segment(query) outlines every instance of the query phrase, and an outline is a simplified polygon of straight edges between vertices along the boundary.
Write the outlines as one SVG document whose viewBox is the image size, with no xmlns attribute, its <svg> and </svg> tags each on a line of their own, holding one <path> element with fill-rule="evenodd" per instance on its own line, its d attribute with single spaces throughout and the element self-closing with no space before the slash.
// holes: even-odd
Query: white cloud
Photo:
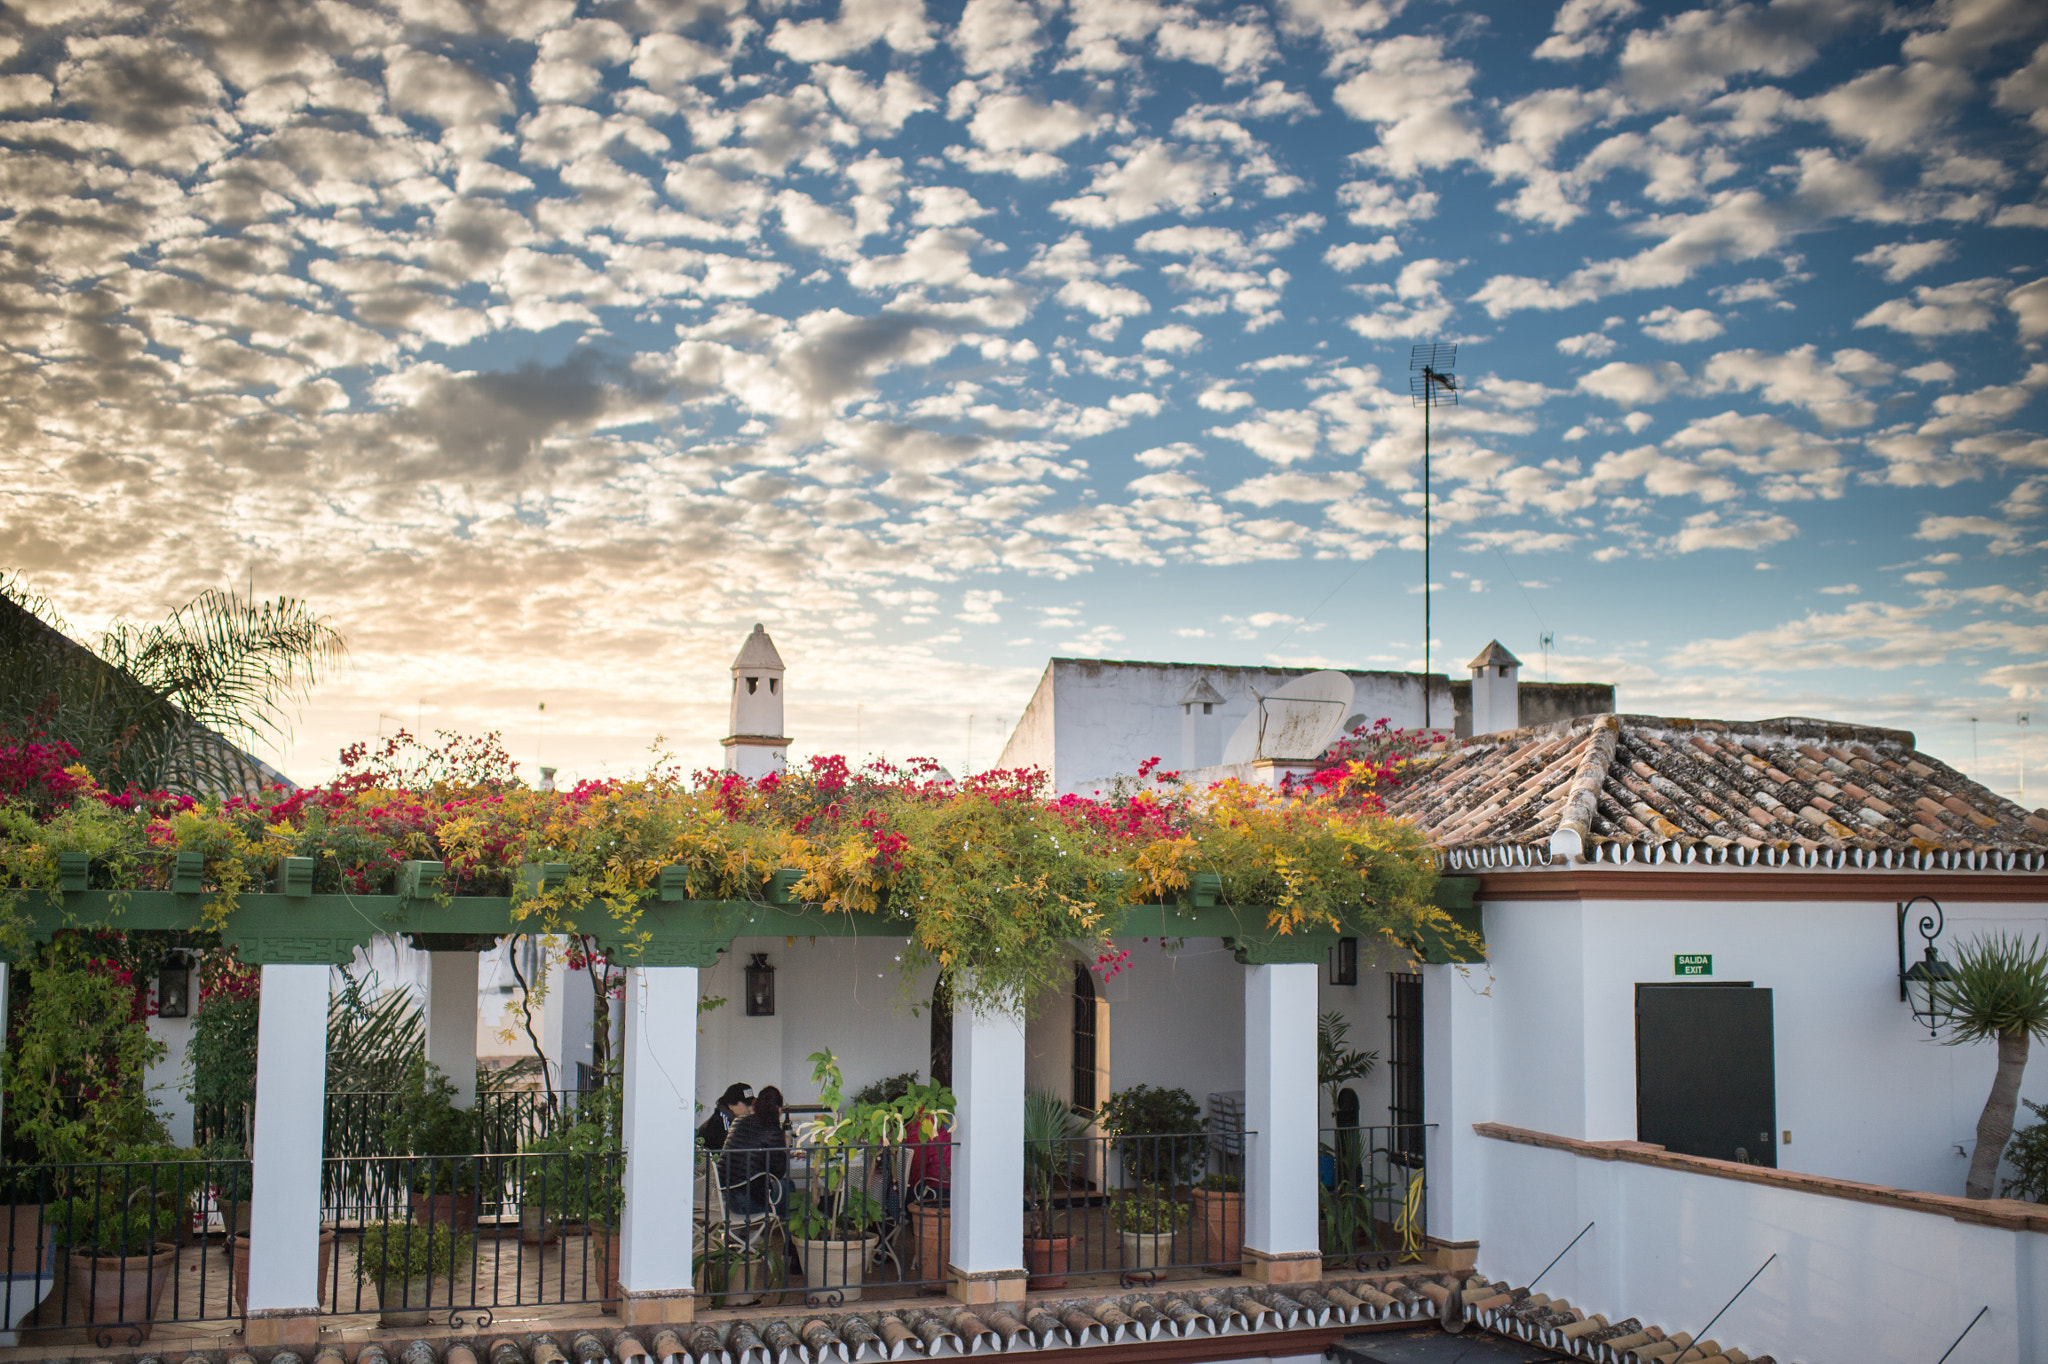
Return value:
<svg viewBox="0 0 2048 1364">
<path fill-rule="evenodd" d="M 1983 537 L 1987 540 L 1986 549 L 1995 556 L 2017 552 L 2022 546 L 2020 529 L 2009 522 L 1981 515 L 1928 515 L 1923 516 L 1913 538 L 1931 541 L 1942 541 L 1966 537 Z"/>
<path fill-rule="evenodd" d="M 1041 26 L 1033 9 L 1018 0 L 968 0 L 951 40 L 960 53 L 963 67 L 972 75 L 1028 70 L 1042 44 Z"/>
<path fill-rule="evenodd" d="M 1363 159 L 1403 178 L 1478 156 L 1483 143 L 1463 110 L 1476 70 L 1470 63 L 1444 57 L 1442 39 L 1418 35 L 1405 35 L 1368 44 L 1363 48 L 1364 68 L 1337 87 L 1333 94 L 1338 105 L 1354 118 L 1376 125 L 1380 144 L 1362 154 Z"/>
<path fill-rule="evenodd" d="M 1675 388 L 1687 382 L 1685 370 L 1675 362 L 1666 361 L 1650 364 L 1616 361 L 1602 366 L 1581 377 L 1576 385 L 1579 390 L 1604 398 L 1620 407 L 1631 408 L 1660 402 Z"/>
<path fill-rule="evenodd" d="M 900 53 L 915 54 L 928 50 L 934 43 L 921 0 L 841 0 L 839 18 L 831 20 L 820 18 L 801 21 L 780 20 L 766 41 L 767 47 L 803 63 L 836 62 L 881 42 Z"/>
<path fill-rule="evenodd" d="M 1678 553 L 1689 553 L 1704 549 L 1731 549 L 1753 550 L 1794 538 L 1799 532 L 1797 525 L 1782 515 L 1753 515 L 1737 520 L 1723 521 L 1717 512 L 1709 510 L 1688 517 L 1671 544 Z"/>
<path fill-rule="evenodd" d="M 1859 386 L 1889 379 L 1892 369 L 1870 353 L 1853 349 L 1838 351 L 1824 363 L 1810 345 L 1782 354 L 1746 348 L 1716 353 L 1700 371 L 1701 386 L 1705 392 L 1757 391 L 1769 402 L 1804 408 L 1830 426 L 1864 425 L 1873 419 L 1876 406 L 1860 392 Z"/>
<path fill-rule="evenodd" d="M 1994 303 L 2004 291 L 2004 282 L 1995 278 L 1980 278 L 1939 286 L 1917 286 L 1913 292 L 1913 300 L 1893 299 L 1878 305 L 1857 320 L 1857 327 L 1883 327 L 1910 335 L 1926 337 L 1986 330 L 1995 322 Z"/>
<path fill-rule="evenodd" d="M 1054 213 L 1085 226 L 1108 227 L 1139 220 L 1170 209 L 1192 213 L 1229 204 L 1227 192 L 1234 178 L 1231 164 L 1210 154 L 1148 138 L 1112 149 L 1112 161 L 1097 166 L 1086 193 L 1051 204 Z"/>
<path fill-rule="evenodd" d="M 1384 235 L 1373 242 L 1350 242 L 1331 246 L 1324 252 L 1324 260 L 1333 268 L 1347 273 L 1367 264 L 1376 264 L 1393 258 L 1401 253 L 1399 245 L 1392 235 Z"/>
<path fill-rule="evenodd" d="M 1645 334 L 1670 343 L 1686 343 L 1709 339 L 1722 334 L 1725 329 L 1718 317 L 1709 310 L 1697 308 L 1680 310 L 1669 305 L 1652 311 L 1638 319 Z"/>
<path fill-rule="evenodd" d="M 2014 314 L 2020 336 L 2029 340 L 2048 334 L 2048 276 L 2018 287 L 2005 295 L 2005 303 Z"/>
<path fill-rule="evenodd" d="M 1951 258 L 1954 252 L 1954 242 L 1944 239 L 1895 242 L 1883 244 L 1859 255 L 1855 259 L 1859 262 L 1880 270 L 1887 281 L 1896 283 Z"/>
<path fill-rule="evenodd" d="M 1593 358 L 1600 358 L 1613 353 L 1618 344 L 1610 337 L 1600 332 L 1591 332 L 1560 338 L 1555 344 L 1557 350 L 1563 354 Z"/>
<path fill-rule="evenodd" d="M 1270 411 L 1259 416 L 1227 427 L 1211 428 L 1211 434 L 1243 444 L 1268 461 L 1285 466 L 1307 459 L 1315 453 L 1321 440 L 1320 424 L 1312 411 Z"/>
<path fill-rule="evenodd" d="M 1171 324 L 1147 332 L 1142 341 L 1144 349 L 1170 354 L 1186 354 L 1201 347 L 1203 341 L 1202 332 L 1183 324 Z"/>
</svg>

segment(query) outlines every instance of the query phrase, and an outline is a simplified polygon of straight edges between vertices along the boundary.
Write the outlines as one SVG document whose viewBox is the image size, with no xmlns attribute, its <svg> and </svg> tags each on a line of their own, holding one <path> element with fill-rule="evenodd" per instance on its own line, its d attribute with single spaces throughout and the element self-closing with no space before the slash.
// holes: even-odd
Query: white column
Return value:
<svg viewBox="0 0 2048 1364">
<path fill-rule="evenodd" d="M 253 1164 L 247 1312 L 252 1317 L 319 1313 L 318 1257 L 330 969 L 329 965 L 262 965 L 252 1160 Z"/>
<path fill-rule="evenodd" d="M 1451 1249 L 1471 1249 L 1479 1239 L 1483 1207 L 1484 1140 L 1473 1131 L 1473 1123 L 1492 1120 L 1493 1014 L 1486 966 L 1426 965 L 1421 967 L 1424 998 L 1424 1121 L 1435 1126 L 1427 1142 L 1428 1232 L 1435 1241 L 1453 1243 Z"/>
<path fill-rule="evenodd" d="M 457 951 L 433 951 L 429 953 L 427 1001 L 425 1010 L 426 1058 L 446 1074 L 455 1087 L 457 1107 L 474 1108 L 476 1097 L 475 1069 L 479 1006 L 478 1002 L 479 954 L 473 950 Z"/>
<path fill-rule="evenodd" d="M 1312 962 L 1246 966 L 1245 970 L 1246 1194 L 1244 1246 L 1247 1276 L 1271 1283 L 1320 1278 L 1318 1191 L 1317 1001 L 1322 967 Z"/>
<path fill-rule="evenodd" d="M 979 1016 L 964 1005 L 956 1005 L 953 1022 L 953 1089 L 957 1104 L 951 1172 L 950 1293 L 964 1302 L 983 1303 L 1024 1298 L 1023 1132 L 1026 1041 L 1023 1019 L 1011 1015 Z"/>
<path fill-rule="evenodd" d="M 693 1178 L 699 972 L 695 966 L 651 966 L 628 969 L 624 983 L 623 1134 L 626 1157 L 619 1279 L 624 1296 L 621 1313 L 628 1324 L 691 1319 Z"/>
</svg>

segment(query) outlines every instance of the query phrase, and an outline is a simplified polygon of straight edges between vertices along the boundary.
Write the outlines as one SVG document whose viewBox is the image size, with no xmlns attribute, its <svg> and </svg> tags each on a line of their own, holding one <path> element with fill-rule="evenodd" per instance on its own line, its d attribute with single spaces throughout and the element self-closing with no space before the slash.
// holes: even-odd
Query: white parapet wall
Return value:
<svg viewBox="0 0 2048 1364">
<path fill-rule="evenodd" d="M 1590 1222 L 1593 1228 L 1543 1277 L 1538 1290 L 1616 1322 L 1626 1317 L 1696 1336 L 1751 1275 L 1776 1256 L 1708 1334 L 1720 1345 L 1785 1361 L 1938 1360 L 1984 1307 L 1989 1309 L 1950 1358 L 1952 1364 L 2048 1360 L 2048 1207 L 2004 1199 L 1981 1202 L 1682 1156 L 1632 1142 L 1588 1142 L 1480 1123 L 1488 1192 L 1481 1230 L 1480 1270 L 1491 1278 L 1525 1286 Z"/>
</svg>

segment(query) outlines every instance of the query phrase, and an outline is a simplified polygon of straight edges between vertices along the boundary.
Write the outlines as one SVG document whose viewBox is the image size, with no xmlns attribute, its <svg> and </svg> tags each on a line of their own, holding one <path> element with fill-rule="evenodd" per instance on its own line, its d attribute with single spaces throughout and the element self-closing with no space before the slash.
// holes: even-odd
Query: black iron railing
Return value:
<svg viewBox="0 0 2048 1364">
<path fill-rule="evenodd" d="M 898 1296 L 938 1290 L 945 1284 L 950 1232 L 950 1181 L 958 1146 L 947 1136 L 930 1141 L 887 1145 L 806 1146 L 698 1152 L 695 1176 L 695 1288 L 715 1307 L 748 1305 L 769 1294 L 798 1296 L 812 1305 L 831 1306 L 868 1296 Z"/>
<path fill-rule="evenodd" d="M 589 1100 L 589 1093 L 573 1090 L 508 1090 L 480 1092 L 475 1102 L 480 1152 L 507 1155 L 575 1120 L 578 1105 Z M 326 1095 L 323 1154 L 332 1157 L 389 1155 L 383 1135 L 396 1094 L 376 1091 L 340 1091 Z M 200 1105 L 194 1113 L 194 1141 L 201 1146 L 219 1138 L 246 1141 L 248 1115 L 242 1106 Z"/>
<path fill-rule="evenodd" d="M 1320 1134 L 1319 1217 L 1325 1267 L 1380 1268 L 1420 1259 L 1427 1246 L 1427 1185 L 1423 1157 L 1434 1123 L 1322 1129 Z"/>
<path fill-rule="evenodd" d="M 1243 1158 L 1257 1133 L 1231 1133 L 1242 1140 L 1215 1141 L 1212 1133 L 1080 1138 L 1026 1144 L 1026 1264 L 1035 1287 L 1062 1288 L 1070 1275 L 1116 1276 L 1132 1283 L 1153 1281 L 1175 1270 L 1230 1273 L 1240 1270 L 1244 1227 Z"/>
<path fill-rule="evenodd" d="M 500 1314 L 507 1310 L 615 1300 L 624 1157 L 617 1151 L 441 1157 L 338 1157 L 323 1162 L 322 1308 L 337 1314 L 377 1312 L 391 1324 L 421 1324 L 430 1317 L 465 1313 Z"/>
<path fill-rule="evenodd" d="M 155 1320 L 216 1320 L 236 1314 L 229 1300 L 233 1267 L 224 1234 L 245 1219 L 251 1167 L 246 1160 L 107 1162 L 13 1167 L 5 1172 L 0 1238 L 5 1241 L 6 1273 L 0 1285 L 0 1309 L 15 1343 L 34 1344 L 38 1331 L 84 1327 L 100 1346 L 139 1343 Z"/>
</svg>

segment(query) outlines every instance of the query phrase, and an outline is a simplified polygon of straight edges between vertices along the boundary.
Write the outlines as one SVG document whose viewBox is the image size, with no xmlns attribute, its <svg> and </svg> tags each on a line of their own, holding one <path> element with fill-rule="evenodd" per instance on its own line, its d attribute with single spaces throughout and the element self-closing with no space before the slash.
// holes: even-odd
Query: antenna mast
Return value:
<svg viewBox="0 0 2048 1364">
<path fill-rule="evenodd" d="M 1417 344 L 1411 348 L 1410 381 L 1412 403 L 1424 410 L 1423 499 L 1425 529 L 1423 586 L 1425 627 L 1424 694 L 1424 728 L 1432 729 L 1430 708 L 1431 618 L 1430 550 L 1431 546 L 1430 468 L 1431 412 L 1438 403 L 1458 405 L 1459 393 L 1454 372 L 1457 347 L 1455 343 Z"/>
</svg>

